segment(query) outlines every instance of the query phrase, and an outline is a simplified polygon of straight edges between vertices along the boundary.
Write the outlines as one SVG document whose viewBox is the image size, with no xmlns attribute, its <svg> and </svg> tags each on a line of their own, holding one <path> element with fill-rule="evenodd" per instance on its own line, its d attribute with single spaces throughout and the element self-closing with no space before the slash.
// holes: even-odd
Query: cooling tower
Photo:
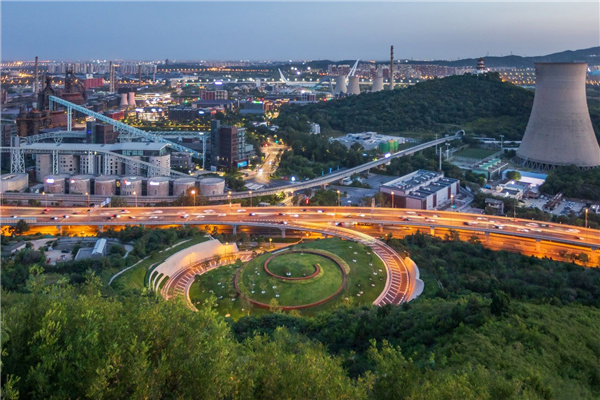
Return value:
<svg viewBox="0 0 600 400">
<path fill-rule="evenodd" d="M 346 77 L 342 75 L 343 76 L 336 76 L 335 82 L 336 82 L 334 93 L 337 94 L 342 93 L 346 93 L 347 91 L 346 84 L 345 79 L 346 81 Z"/>
<path fill-rule="evenodd" d="M 587 63 L 535 63 L 536 77 L 536 86 L 533 106 L 529 121 L 521 144 L 517 152 L 517 158 L 523 166 L 541 170 L 546 170 L 565 165 L 575 165 L 581 168 L 588 168 L 600 166 L 600 147 L 595 137 L 587 107 L 585 85 Z"/>
<path fill-rule="evenodd" d="M 384 89 L 384 86 L 383 77 L 375 77 L 373 80 L 372 92 L 376 92 L 380 91 Z"/>
<path fill-rule="evenodd" d="M 127 107 L 128 105 L 128 97 L 127 93 L 122 93 L 121 95 L 121 99 L 120 106 L 123 107 Z"/>
<path fill-rule="evenodd" d="M 347 88 L 348 94 L 354 94 L 356 95 L 360 94 L 359 80 L 359 76 L 351 76 L 347 79 L 349 79 L 348 90 Z"/>
<path fill-rule="evenodd" d="M 128 92 L 128 105 L 134 107 L 136 106 L 135 97 L 135 93 L 133 90 L 132 92 Z"/>
</svg>

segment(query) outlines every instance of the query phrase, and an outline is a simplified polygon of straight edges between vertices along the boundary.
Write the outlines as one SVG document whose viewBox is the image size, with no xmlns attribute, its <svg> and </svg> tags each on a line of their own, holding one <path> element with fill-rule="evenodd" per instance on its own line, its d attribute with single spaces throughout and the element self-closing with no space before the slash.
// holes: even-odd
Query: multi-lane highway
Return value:
<svg viewBox="0 0 600 400">
<path fill-rule="evenodd" d="M 400 235 L 419 230 L 438 235 L 456 231 L 463 240 L 477 235 L 483 244 L 495 249 L 503 249 L 541 257 L 545 256 L 560 258 L 555 249 L 563 249 L 574 254 L 584 253 L 588 255 L 591 265 L 599 265 L 600 231 L 578 227 L 510 218 L 450 212 L 381 208 L 347 207 L 265 207 L 241 208 L 237 205 L 222 205 L 218 206 L 110 209 L 112 208 L 88 209 L 2 207 L 2 224 L 4 228 L 24 218 L 35 230 L 40 229 L 45 232 L 60 230 L 91 231 L 112 227 L 116 229 L 128 225 L 167 226 L 179 225 L 228 226 L 236 233 L 238 228 L 244 228 L 279 230 L 282 235 L 292 231 L 309 231 L 358 241 L 370 247 L 384 261 L 387 271 L 386 288 L 374 304 L 399 304 L 411 298 L 415 285 L 415 275 L 411 274 L 402 257 L 376 237 L 389 233 Z"/>
</svg>

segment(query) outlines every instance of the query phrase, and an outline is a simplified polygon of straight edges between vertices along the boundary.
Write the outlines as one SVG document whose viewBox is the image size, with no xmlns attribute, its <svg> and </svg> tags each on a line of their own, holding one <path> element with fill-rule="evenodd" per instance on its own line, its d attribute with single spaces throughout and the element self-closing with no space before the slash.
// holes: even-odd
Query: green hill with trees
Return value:
<svg viewBox="0 0 600 400">
<path fill-rule="evenodd" d="M 219 316 L 213 307 L 216 297 L 192 313 L 182 301 L 166 301 L 147 291 L 113 292 L 91 271 L 74 280 L 70 271 L 60 280 L 60 272 L 44 273 L 44 258 L 14 261 L 30 270 L 24 274 L 25 284 L 2 288 L 2 399 L 125 398 L 187 399 L 523 399 L 597 399 L 600 395 L 600 269 L 484 249 L 476 240 L 460 241 L 454 233 L 445 240 L 419 234 L 397 239 L 387 235 L 386 242 L 400 252 L 407 251 L 420 267 L 426 290 L 419 298 L 401 306 L 354 306 L 351 300 L 336 309 L 307 318 L 279 312 L 261 316 L 243 317 L 237 321 Z M 130 229 L 115 236 L 125 241 L 133 240 L 138 253 L 161 235 Z M 164 233 L 176 238 L 171 229 Z"/>
<path fill-rule="evenodd" d="M 510 83 L 503 82 L 496 72 L 482 75 L 467 74 L 426 81 L 404 89 L 361 94 L 334 101 L 322 102 L 303 106 L 293 105 L 282 107 L 281 113 L 276 122 L 284 132 L 290 130 L 307 131 L 305 120 L 320 124 L 323 134 L 375 131 L 379 133 L 414 136 L 419 134 L 452 133 L 459 129 L 465 129 L 468 134 L 498 138 L 502 134 L 506 140 L 520 140 L 525 130 L 533 103 L 534 91 L 521 88 Z M 590 110 L 595 131 L 600 133 L 600 110 L 593 105 Z"/>
</svg>

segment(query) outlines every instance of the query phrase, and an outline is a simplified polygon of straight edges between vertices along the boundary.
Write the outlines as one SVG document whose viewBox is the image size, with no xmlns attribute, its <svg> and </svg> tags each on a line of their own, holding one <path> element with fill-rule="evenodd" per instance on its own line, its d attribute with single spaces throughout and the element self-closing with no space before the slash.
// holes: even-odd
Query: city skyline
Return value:
<svg viewBox="0 0 600 400">
<path fill-rule="evenodd" d="M 390 44 L 394 44 L 396 59 L 452 59 L 506 55 L 537 56 L 567 50 L 573 50 L 598 46 L 600 34 L 600 5 L 596 3 L 548 2 L 514 3 L 360 3 L 356 2 L 300 3 L 256 2 L 239 3 L 189 2 L 166 3 L 160 2 L 10 2 L 2 2 L 2 60 L 31 60 L 37 55 L 40 59 L 57 60 L 123 59 L 128 60 L 254 60 L 367 59 L 386 60 Z"/>
</svg>

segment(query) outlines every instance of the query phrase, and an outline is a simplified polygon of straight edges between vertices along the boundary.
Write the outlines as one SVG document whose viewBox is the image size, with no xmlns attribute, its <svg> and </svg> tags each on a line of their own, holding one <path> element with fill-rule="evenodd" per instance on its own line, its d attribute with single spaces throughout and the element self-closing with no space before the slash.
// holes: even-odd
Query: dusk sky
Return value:
<svg viewBox="0 0 600 400">
<path fill-rule="evenodd" d="M 587 48 L 600 45 L 600 3 L 550 2 L 464 2 L 427 2 L 423 3 L 391 2 L 372 3 L 360 2 L 176 2 L 39 2 L 1 1 L 1 56 L 3 60 L 31 60 L 37 55 L 43 60 L 76 60 L 101 59 L 155 60 L 168 58 L 172 60 L 236 60 L 369 59 L 384 60 L 389 57 L 389 45 L 394 44 L 396 58 L 433 59 L 448 59 L 511 54 L 528 56 L 543 55 L 560 51 Z"/>
</svg>

